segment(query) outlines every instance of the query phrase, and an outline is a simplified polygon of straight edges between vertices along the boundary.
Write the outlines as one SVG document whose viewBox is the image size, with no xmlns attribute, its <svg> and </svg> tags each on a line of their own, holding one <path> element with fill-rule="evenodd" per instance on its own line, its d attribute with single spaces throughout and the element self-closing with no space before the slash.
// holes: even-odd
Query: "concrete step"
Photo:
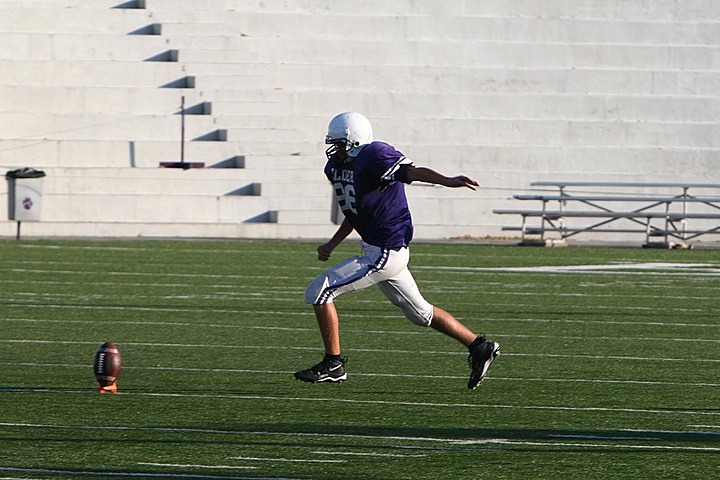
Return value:
<svg viewBox="0 0 720 480">
<path fill-rule="evenodd" d="M 181 145 L 179 140 L 148 140 L 144 141 L 128 140 L 87 139 L 51 140 L 44 138 L 23 140 L 0 140 L 0 165 L 10 168 L 29 166 L 42 168 L 49 167 L 121 167 L 158 168 L 160 162 L 172 162 L 180 160 Z M 233 143 L 213 141 L 187 141 L 184 145 L 186 162 L 203 162 L 208 167 L 235 167 L 236 157 L 244 152 Z"/>
<path fill-rule="evenodd" d="M 82 87 L 159 87 L 175 81 L 187 75 L 180 64 L 173 62 L 140 62 L 136 60 L 120 61 L 74 60 L 54 60 L 0 59 L 0 86 L 46 86 L 50 85 Z"/>
<path fill-rule="evenodd" d="M 211 169 L 191 169 L 187 170 L 162 168 L 153 169 L 113 168 L 46 168 L 45 187 L 49 192 L 73 194 L 79 192 L 86 194 L 127 194 L 150 195 L 157 193 L 199 195 L 241 195 L 256 196 L 264 193 L 266 183 L 295 184 L 304 187 L 302 195 L 313 195 L 317 185 L 325 185 L 326 181 L 314 171 L 309 169 L 270 169 L 258 170 L 236 169 L 227 170 Z M 282 190 L 274 193 L 282 197 L 288 193 Z M 256 183 L 261 184 L 256 188 L 249 187 Z"/>
<path fill-rule="evenodd" d="M 272 115 L 280 117 L 290 117 L 298 112 L 318 115 L 327 109 L 326 105 L 340 105 L 349 97 L 356 99 L 357 103 L 371 105 L 370 110 L 377 116 L 391 116 L 401 112 L 408 116 L 452 118 L 465 118 L 477 116 L 478 112 L 488 112 L 483 115 L 492 118 L 561 118 L 583 120 L 598 120 L 677 121 L 716 121 L 720 119 L 720 96 L 674 96 L 660 97 L 648 95 L 600 94 L 528 93 L 506 94 L 478 92 L 474 93 L 393 91 L 334 89 L 294 91 L 264 89 L 260 90 L 247 89 L 244 100 L 217 100 L 212 102 L 212 114 L 221 117 L 224 125 L 234 125 L 233 119 L 240 115 Z"/>
<path fill-rule="evenodd" d="M 96 10 L 119 9 L 130 9 L 141 8 L 145 0 L 0 0 L 0 7 L 5 8 L 29 8 L 44 9 L 49 8 L 54 9 L 58 8 L 69 9 Z"/>
<path fill-rule="evenodd" d="M 65 139 L 29 138 L 10 140 L 0 139 L 0 165 L 15 168 L 26 166 L 44 167 L 51 166 L 104 166 L 154 168 L 158 167 L 160 162 L 171 162 L 180 160 L 181 143 L 179 139 L 167 140 L 90 139 L 86 138 Z M 190 162 L 203 162 L 206 166 L 221 168 L 235 165 L 237 155 L 250 154 L 254 156 L 295 156 L 325 159 L 323 139 L 298 142 L 275 141 L 269 142 L 241 141 L 237 142 L 205 141 L 193 141 L 189 139 L 185 143 L 185 161 Z"/>
<path fill-rule="evenodd" d="M 415 144 L 401 142 L 392 136 L 383 134 L 383 138 L 391 141 L 396 147 L 419 165 L 427 165 L 449 174 L 465 173 L 474 176 L 484 184 L 498 184 L 493 172 L 507 170 L 515 170 L 517 178 L 529 178 L 516 185 L 518 189 L 537 178 L 532 177 L 550 172 L 583 172 L 592 176 L 608 171 L 623 175 L 653 171 L 662 174 L 668 173 L 679 178 L 701 177 L 700 182 L 713 182 L 713 178 L 703 178 L 714 169 L 719 149 L 686 146 L 664 147 L 640 144 L 630 147 L 607 145 L 547 145 L 524 143 L 513 145 L 501 144 L 495 141 L 469 148 L 461 142 L 454 144 Z M 8 170 L 28 166 L 40 169 L 61 166 L 158 168 L 160 161 L 179 161 L 180 144 L 175 141 L 70 140 L 0 140 L 0 167 Z M 205 162 L 207 167 L 234 167 L 238 161 L 249 169 L 274 168 L 283 168 L 284 159 L 293 159 L 292 169 L 305 162 L 320 175 L 325 161 L 324 146 L 321 139 L 304 145 L 280 143 L 237 144 L 233 142 L 186 142 L 186 161 Z M 307 154 L 291 155 L 304 148 Z M 244 160 L 242 154 L 252 152 Z"/>
<path fill-rule="evenodd" d="M 294 210 L 290 209 L 281 209 L 277 210 L 276 223 L 280 224 L 291 225 L 301 224 L 304 225 L 327 225 L 332 221 L 331 216 L 330 205 L 324 205 L 323 207 L 311 210 L 301 209 Z"/>
<path fill-rule="evenodd" d="M 720 80 L 713 70 L 684 70 L 661 66 L 656 69 L 634 68 L 596 68 L 540 66 L 534 67 L 502 67 L 473 64 L 457 65 L 449 72 L 447 68 L 433 65 L 324 64 L 305 62 L 269 63 L 265 61 L 251 62 L 216 62 L 198 61 L 187 65 L 187 73 L 198 77 L 196 88 L 206 91 L 217 90 L 216 98 L 233 100 L 250 86 L 248 77 L 257 79 L 256 86 L 263 88 L 285 89 L 292 91 L 307 89 L 347 89 L 379 91 L 452 92 L 457 93 L 555 93 L 559 91 L 570 94 L 614 94 L 620 92 L 626 95 L 693 95 L 714 96 L 720 87 Z M 233 75 L 243 75 L 237 80 L 243 88 L 235 87 Z"/>
<path fill-rule="evenodd" d="M 428 0 L 399 0 L 389 3 L 382 0 L 368 0 L 363 3 L 363 12 L 382 12 L 387 15 L 418 14 L 445 16 L 465 15 L 470 16 L 495 16 L 502 15 L 510 17 L 543 18 L 593 19 L 643 21 L 694 20 L 699 17 L 714 20 L 720 19 L 720 11 L 713 3 L 703 0 L 691 0 L 680 5 L 672 0 L 660 0 L 656 2 L 638 4 L 621 2 L 609 6 L 590 0 L 561 0 L 548 5 L 535 2 L 455 2 L 451 3 Z M 297 3 L 280 0 L 146 0 L 145 5 L 148 10 L 169 10 L 174 9 L 201 10 L 231 10 L 237 12 L 252 12 L 313 13 L 320 15 L 330 12 L 348 12 L 347 16 L 363 15 L 357 12 L 357 4 L 351 0 L 335 0 L 330 8 L 327 1 L 313 0 Z"/>
<path fill-rule="evenodd" d="M 320 113 L 322 103 L 340 105 L 349 94 L 363 103 L 374 103 L 373 111 L 378 115 L 391 115 L 400 110 L 407 115 L 452 117 L 472 115 L 480 111 L 496 112 L 506 118 L 519 118 L 531 116 L 546 118 L 550 115 L 576 119 L 598 118 L 599 111 L 607 119 L 618 119 L 680 121 L 716 121 L 720 115 L 719 97 L 677 95 L 658 98 L 650 95 L 566 94 L 514 94 L 488 93 L 460 94 L 327 89 L 321 92 L 308 90 L 294 91 L 259 89 L 234 90 L 236 99 L 213 101 L 214 94 L 191 89 L 183 90 L 146 87 L 96 87 L 28 86 L 0 86 L 0 94 L 3 99 L 0 108 L 5 111 L 32 111 L 33 107 L 45 112 L 132 113 L 170 112 L 179 110 L 181 96 L 186 96 L 186 107 L 190 113 L 202 113 L 206 101 L 214 115 L 257 114 L 288 116 L 297 112 Z"/>
<path fill-rule="evenodd" d="M 11 33 L 3 33 L 4 50 L 3 57 L 7 60 L 21 60 L 29 58 L 36 60 L 103 60 L 107 61 L 128 60 L 138 61 L 147 59 L 167 50 L 166 39 L 153 35 L 99 34 L 34 33 Z"/>
<path fill-rule="evenodd" d="M 553 18 L 646 21 L 654 21 L 659 23 L 693 21 L 702 18 L 711 21 L 720 19 L 720 9 L 714 3 L 701 0 L 692 0 L 681 5 L 676 3 L 672 0 L 660 0 L 655 2 L 631 3 L 620 2 L 610 5 L 600 4 L 591 0 L 574 1 L 570 0 L 562 0 L 545 4 L 541 2 L 504 2 L 499 9 L 497 4 L 482 2 L 465 2 L 461 7 L 466 15 L 496 15 L 502 13 L 508 16 L 516 16 L 532 18 Z"/>
<path fill-rule="evenodd" d="M 149 23 L 151 18 L 145 9 L 120 9 L 107 7 L 103 9 L 95 8 L 66 8 L 61 6 L 56 2 L 48 2 L 32 7 L 27 7 L 27 2 L 16 2 L 15 7 L 0 3 L 0 31 L 4 32 L 47 33 L 57 33 L 104 34 L 109 33 L 126 34 L 136 31 Z"/>
<path fill-rule="evenodd" d="M 185 110 L 188 115 L 204 114 L 205 109 L 209 109 L 209 104 L 200 93 L 191 89 L 180 91 L 176 89 L 165 89 L 154 87 L 110 87 L 38 85 L 10 85 L 0 87 L 0 112 L 33 112 L 75 114 L 173 114 L 180 111 L 183 95 L 185 99 Z"/>
<path fill-rule="evenodd" d="M 222 223 L 233 222 L 264 221 L 277 223 L 279 216 L 275 213 L 268 216 L 268 212 L 282 212 L 283 223 L 316 223 L 330 220 L 330 205 L 321 198 L 312 198 L 302 199 L 287 197 L 273 198 L 258 196 L 167 195 L 163 194 L 146 195 L 136 194 L 94 194 L 90 193 L 68 194 L 50 194 L 44 194 L 41 216 L 41 220 L 48 219 L 56 222 L 99 221 L 130 222 L 191 222 Z"/>
<path fill-rule="evenodd" d="M 250 88 L 264 88 L 273 89 L 276 82 L 274 78 L 266 74 L 257 74 L 207 73 L 188 65 L 187 69 L 190 75 L 193 79 L 193 88 L 204 93 L 209 97 L 209 92 L 219 93 L 221 96 L 225 90 L 242 90 Z"/>
<path fill-rule="evenodd" d="M 245 36 L 259 38 L 265 37 L 343 39 L 376 39 L 400 41 L 430 39 L 441 41 L 454 40 L 560 42 L 634 45 L 663 45 L 674 44 L 697 45 L 717 45 L 719 41 L 713 22 L 693 22 L 672 24 L 672 38 L 668 38 L 667 31 L 657 28 L 657 22 L 644 20 L 577 18 L 539 18 L 496 15 L 435 15 L 402 13 L 394 15 L 386 15 L 383 9 L 362 14 L 352 16 L 352 29 L 327 28 L 328 25 L 339 25 L 348 20 L 347 14 L 334 10 L 318 12 L 296 12 L 236 11 L 208 10 L 188 21 L 186 10 L 152 10 L 152 19 L 159 22 L 161 35 L 169 38 L 197 36 Z"/>
<path fill-rule="evenodd" d="M 249 155 L 245 156 L 240 156 L 237 160 L 239 164 L 237 168 L 244 168 L 249 170 L 266 169 L 308 169 L 321 172 L 324 167 L 326 160 L 325 156 L 308 157 L 302 156 L 272 156 Z"/>
<path fill-rule="evenodd" d="M 158 139 L 176 139 L 180 142 L 181 134 L 181 115 L 175 113 L 134 115 L 136 114 L 68 113 L 58 113 L 47 115 L 41 112 L 2 112 L 0 116 L 0 120 L 4 125 L 4 137 L 14 139 L 77 139 L 81 138 L 149 140 Z M 186 116 L 185 124 L 186 138 L 190 140 L 202 137 L 218 128 L 212 117 L 205 115 Z"/>
<path fill-rule="evenodd" d="M 281 0 L 196 0 L 146 0 L 145 4 L 147 9 L 155 11 L 164 11 L 174 9 L 183 9 L 191 11 L 203 11 L 222 10 L 241 13 L 263 12 L 274 13 L 314 13 L 320 15 L 330 12 L 348 12 L 346 16 L 352 17 L 363 14 L 357 13 L 357 4 L 349 0 L 334 1 L 331 9 L 326 1 L 318 0 L 305 1 L 300 4 L 288 3 Z M 380 0 L 367 0 L 363 5 L 363 12 L 382 12 L 386 15 L 413 14 L 437 14 L 458 15 L 467 11 L 463 1 L 461 5 L 443 5 L 442 9 L 436 2 L 424 0 L 419 1 L 401 0 L 389 4 Z"/>
<path fill-rule="evenodd" d="M 658 147 L 677 147 L 681 145 L 699 148 L 720 148 L 720 125 L 713 121 L 667 121 L 663 120 L 643 121 L 618 119 L 592 120 L 556 118 L 436 118 L 391 116 L 371 118 L 377 139 L 390 138 L 400 145 L 417 144 L 458 144 L 482 146 L 488 144 L 518 145 L 526 143 L 546 145 L 635 146 L 640 137 L 646 145 Z M 242 142 L 281 142 L 300 143 L 324 137 L 327 121 L 327 116 L 280 117 L 255 115 L 245 116 L 214 116 L 218 126 L 226 128 L 228 140 Z M 158 129 L 165 124 L 167 134 L 172 135 L 174 121 L 150 116 L 148 120 L 156 121 Z M 195 122 L 203 123 L 200 115 Z M 320 145 L 314 142 L 315 152 Z M 195 130 L 202 131 L 204 124 Z M 241 123 L 247 126 L 238 127 Z"/>
<path fill-rule="evenodd" d="M 151 238 L 207 238 L 244 239 L 302 239 L 318 241 L 327 241 L 338 227 L 328 221 L 323 224 L 285 224 L 261 222 L 229 222 L 225 223 L 207 222 L 110 222 L 99 220 L 84 222 L 58 222 L 46 220 L 39 222 L 23 222 L 21 228 L 22 238 L 70 237 Z M 16 222 L 0 221 L 0 237 L 14 238 L 17 230 Z"/>
<path fill-rule="evenodd" d="M 720 65 L 716 51 L 720 50 L 720 46 L 628 45 L 604 45 L 600 49 L 596 44 L 576 43 L 507 42 L 497 41 L 414 41 L 402 42 L 365 40 L 337 40 L 330 42 L 317 38 L 283 39 L 240 37 L 227 37 L 222 46 L 217 45 L 213 48 L 189 47 L 180 40 L 171 41 L 171 45 L 183 46 L 178 56 L 180 62 L 267 62 L 292 63 L 317 62 L 332 64 L 427 65 L 453 67 L 460 65 L 478 65 L 508 68 L 518 67 L 591 68 L 622 68 L 708 70 L 718 69 Z M 323 51 L 321 58 L 316 54 Z"/>
<path fill-rule="evenodd" d="M 144 195 L 138 194 L 87 194 L 83 193 L 67 194 L 55 194 L 49 193 L 44 195 L 41 218 L 67 222 L 88 221 L 141 222 L 244 222 L 261 215 L 269 210 L 269 202 L 267 198 L 254 196 L 173 195 L 157 193 Z"/>
</svg>

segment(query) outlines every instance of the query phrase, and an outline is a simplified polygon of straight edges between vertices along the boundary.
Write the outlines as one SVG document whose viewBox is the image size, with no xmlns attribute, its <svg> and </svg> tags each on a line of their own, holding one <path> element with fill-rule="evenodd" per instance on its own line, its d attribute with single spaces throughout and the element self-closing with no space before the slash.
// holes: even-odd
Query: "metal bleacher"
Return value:
<svg viewBox="0 0 720 480">
<path fill-rule="evenodd" d="M 591 233 L 624 233 L 644 235 L 646 247 L 690 248 L 690 241 L 706 235 L 720 234 L 720 184 L 687 183 L 577 182 L 531 182 L 531 187 L 551 187 L 559 189 L 555 194 L 517 194 L 512 198 L 525 202 L 540 202 L 541 209 L 495 209 L 494 213 L 502 215 L 520 215 L 522 220 L 520 226 L 504 226 L 503 230 L 521 232 L 521 245 L 557 245 L 574 236 Z M 613 189 L 613 193 L 592 193 L 592 189 L 600 188 Z M 711 190 L 711 195 L 695 194 L 697 190 Z M 632 194 L 639 189 L 658 193 Z M 568 190 L 577 187 L 584 189 L 581 193 Z"/>
</svg>

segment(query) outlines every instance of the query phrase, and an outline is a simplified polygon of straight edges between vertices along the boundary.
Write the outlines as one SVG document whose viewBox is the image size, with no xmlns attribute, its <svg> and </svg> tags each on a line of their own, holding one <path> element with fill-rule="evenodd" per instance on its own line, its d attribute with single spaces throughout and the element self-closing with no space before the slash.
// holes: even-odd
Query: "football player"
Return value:
<svg viewBox="0 0 720 480">
<path fill-rule="evenodd" d="M 426 301 L 407 267 L 409 260 L 409 245 L 413 236 L 413 225 L 404 185 L 419 181 L 454 188 L 463 187 L 473 189 L 479 184 L 467 176 L 448 177 L 428 168 L 419 167 L 388 143 L 374 141 L 371 123 L 360 113 L 346 112 L 335 116 L 329 124 L 325 142 L 329 147 L 326 152 L 328 161 L 323 172 L 334 186 L 336 199 L 344 215 L 344 220 L 332 238 L 317 249 L 318 260 L 327 261 L 336 247 L 354 230 L 361 236 L 362 254 L 348 259 L 330 268 L 314 280 L 306 289 L 305 300 L 313 306 L 325 349 L 325 356 L 319 364 L 293 374 L 297 379 L 312 383 L 344 381 L 347 377 L 345 366 L 346 358 L 341 355 L 338 314 L 333 302 L 340 295 L 377 284 L 390 302 L 398 307 L 413 324 L 432 328 L 457 340 L 468 348 L 471 372 L 467 388 L 474 390 L 484 378 L 493 360 L 499 353 L 499 344 L 474 333 L 445 310 Z"/>
</svg>

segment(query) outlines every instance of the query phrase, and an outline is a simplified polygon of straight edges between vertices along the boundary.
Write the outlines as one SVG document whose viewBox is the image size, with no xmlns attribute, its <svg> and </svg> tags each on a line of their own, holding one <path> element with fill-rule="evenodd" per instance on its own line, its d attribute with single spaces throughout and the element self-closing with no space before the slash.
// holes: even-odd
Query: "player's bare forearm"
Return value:
<svg viewBox="0 0 720 480">
<path fill-rule="evenodd" d="M 354 229 L 348 220 L 345 218 L 333 237 L 326 243 L 317 248 L 318 256 L 319 261 L 327 261 L 330 257 L 332 252 Z"/>
<path fill-rule="evenodd" d="M 436 171 L 426 167 L 409 167 L 407 170 L 407 177 L 410 182 L 417 181 L 440 185 L 453 188 L 462 187 L 466 187 L 475 190 L 475 187 L 479 186 L 478 182 L 473 179 L 463 175 L 452 177 L 448 177 Z"/>
</svg>

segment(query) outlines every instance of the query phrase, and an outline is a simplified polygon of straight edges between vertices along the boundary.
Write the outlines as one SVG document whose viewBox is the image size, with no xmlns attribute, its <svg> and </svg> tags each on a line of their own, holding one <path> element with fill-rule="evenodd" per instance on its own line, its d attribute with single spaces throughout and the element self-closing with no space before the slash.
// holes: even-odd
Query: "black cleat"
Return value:
<svg viewBox="0 0 720 480">
<path fill-rule="evenodd" d="M 294 373 L 295 378 L 302 381 L 312 383 L 331 382 L 338 383 L 347 379 L 347 375 L 344 366 L 348 358 L 344 357 L 338 362 L 325 358 L 318 364 L 308 369 L 300 371 Z"/>
<path fill-rule="evenodd" d="M 482 382 L 492 362 L 499 353 L 500 346 L 499 343 L 487 340 L 481 336 L 481 343 L 471 350 L 468 359 L 469 366 L 472 369 L 468 383 L 468 389 L 473 390 Z"/>
</svg>

